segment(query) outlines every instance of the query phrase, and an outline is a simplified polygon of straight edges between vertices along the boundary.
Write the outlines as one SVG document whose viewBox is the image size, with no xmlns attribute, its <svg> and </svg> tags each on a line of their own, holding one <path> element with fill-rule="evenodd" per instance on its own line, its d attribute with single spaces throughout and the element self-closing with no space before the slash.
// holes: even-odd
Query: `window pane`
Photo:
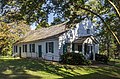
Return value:
<svg viewBox="0 0 120 79">
<path fill-rule="evenodd" d="M 31 44 L 29 44 L 29 50 L 31 54 L 32 50 L 31 52 L 32 48 L 31 50 Z"/>
<path fill-rule="evenodd" d="M 53 42 L 49 42 L 49 52 L 54 53 L 54 46 Z"/>
<path fill-rule="evenodd" d="M 78 51 L 81 52 L 82 52 L 82 45 L 78 45 Z"/>
<path fill-rule="evenodd" d="M 18 50 L 17 46 L 16 45 L 16 54 Z"/>
<path fill-rule="evenodd" d="M 49 44 L 49 52 L 52 52 L 52 45 L 50 41 Z"/>
<path fill-rule="evenodd" d="M 32 52 L 35 52 L 35 44 L 32 44 Z"/>
<path fill-rule="evenodd" d="M 27 52 L 27 45 L 25 45 L 25 52 Z"/>
</svg>

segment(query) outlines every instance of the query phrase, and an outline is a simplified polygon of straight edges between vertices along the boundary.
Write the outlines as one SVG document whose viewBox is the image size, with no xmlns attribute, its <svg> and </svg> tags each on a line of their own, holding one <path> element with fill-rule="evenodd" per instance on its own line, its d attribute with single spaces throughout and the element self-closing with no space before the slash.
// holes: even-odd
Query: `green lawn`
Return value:
<svg viewBox="0 0 120 79">
<path fill-rule="evenodd" d="M 120 65 L 120 64 L 114 65 L 116 66 L 110 65 L 112 66 L 104 65 L 100 65 L 94 66 L 96 65 L 92 66 L 93 65 L 89 66 L 77 66 L 63 65 L 53 62 L 44 61 L 31 59 L 23 59 L 15 58 L 17 59 L 11 58 L 0 58 L 0 79 L 120 79 L 120 69 L 118 65 Z M 120 63 L 120 60 L 118 60 L 118 63 Z"/>
</svg>

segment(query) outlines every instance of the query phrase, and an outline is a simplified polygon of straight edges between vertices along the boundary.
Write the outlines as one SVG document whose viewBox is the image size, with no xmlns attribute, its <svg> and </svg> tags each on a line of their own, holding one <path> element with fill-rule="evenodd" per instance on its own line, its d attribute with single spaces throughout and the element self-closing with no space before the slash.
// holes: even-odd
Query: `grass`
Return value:
<svg viewBox="0 0 120 79">
<path fill-rule="evenodd" d="M 0 58 L 0 79 L 120 79 L 120 65 L 120 60 L 117 60 L 117 64 L 118 62 L 119 64 L 116 65 L 118 66 L 110 65 L 99 65 L 95 66 L 97 65 L 91 66 L 93 65 L 89 66 L 78 66 L 66 65 L 62 65 L 58 63 L 54 62 L 37 60 L 32 59 L 28 59 L 10 58 L 9 58 L 4 57 Z"/>
<path fill-rule="evenodd" d="M 109 64 L 113 66 L 119 67 L 120 69 L 120 59 L 110 59 L 110 60 Z"/>
</svg>

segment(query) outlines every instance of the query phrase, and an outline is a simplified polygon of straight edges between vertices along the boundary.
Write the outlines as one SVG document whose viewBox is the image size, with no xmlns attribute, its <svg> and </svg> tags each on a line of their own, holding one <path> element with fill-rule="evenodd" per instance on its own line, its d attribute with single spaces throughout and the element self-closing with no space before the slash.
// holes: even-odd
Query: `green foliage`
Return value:
<svg viewBox="0 0 120 79">
<path fill-rule="evenodd" d="M 28 24 L 30 24 L 34 22 L 36 22 L 40 23 L 42 21 L 47 19 L 47 14 L 46 16 L 47 12 L 46 13 L 45 9 L 41 8 L 43 5 L 44 2 L 45 4 L 45 0 L 11 0 L 7 1 L 9 2 L 5 1 L 6 5 L 9 5 L 7 6 L 15 8 L 14 12 L 13 9 L 12 11 L 10 7 L 9 9 L 8 7 L 9 11 L 5 12 L 3 16 L 5 16 L 7 19 L 8 20 L 12 22 L 17 20 L 18 21 L 23 20 L 27 21 Z"/>
<path fill-rule="evenodd" d="M 109 59 L 106 55 L 96 54 L 95 57 L 96 59 L 94 60 L 99 61 L 104 63 L 108 63 Z"/>
<path fill-rule="evenodd" d="M 65 54 L 61 56 L 61 62 L 66 64 L 77 65 L 81 65 L 85 64 L 86 65 L 90 65 L 92 63 L 90 61 L 86 60 L 84 56 L 82 54 L 78 53 L 65 53 Z"/>
<path fill-rule="evenodd" d="M 72 0 L 2 0 L 3 2 L 3 6 L 6 5 L 16 8 L 15 10 L 12 10 L 10 7 L 9 11 L 6 12 L 2 15 L 3 19 L 2 21 L 11 22 L 23 20 L 25 20 L 28 24 L 37 23 L 38 25 L 36 29 L 40 28 L 41 27 L 47 27 L 49 26 L 47 22 L 48 22 L 48 15 L 51 13 L 57 14 L 56 15 L 61 18 L 55 19 L 54 18 L 54 22 L 51 24 L 54 25 L 60 23 L 61 23 L 61 19 L 65 18 L 64 19 L 69 21 L 68 23 L 69 27 L 71 27 L 76 23 L 80 22 L 82 20 L 86 17 L 90 18 L 91 19 L 99 17 L 95 15 L 98 15 L 102 17 L 105 21 L 110 27 L 119 39 L 120 39 L 120 33 L 119 24 L 120 18 L 114 9 L 111 8 L 113 7 L 108 1 L 108 0 Z M 111 35 L 108 29 L 107 27 L 106 29 L 106 25 L 103 24 L 99 31 L 101 32 L 102 31 L 101 35 L 100 46 L 102 52 L 107 51 L 107 54 L 110 55 L 110 53 L 113 54 L 113 52 L 115 49 L 116 53 L 120 52 L 120 43 L 119 45 Z M 118 0 L 112 0 L 112 1 L 118 9 L 119 12 L 120 10 L 120 1 Z M 106 14 L 110 17 L 106 19 L 105 19 L 101 16 L 105 14 Z M 91 13 L 93 12 L 97 14 L 95 14 Z M 102 22 L 99 23 L 102 24 Z M 116 20 L 117 19 L 119 20 Z M 116 42 L 113 42 L 114 41 Z"/>
<path fill-rule="evenodd" d="M 55 25 L 65 22 L 61 20 L 63 19 L 58 18 L 54 18 L 54 20 L 51 24 L 51 25 Z"/>
<path fill-rule="evenodd" d="M 50 26 L 47 22 L 43 21 L 41 23 L 37 25 L 36 30 L 42 27 L 49 27 Z"/>
<path fill-rule="evenodd" d="M 101 54 L 105 54 L 109 57 L 111 58 L 112 57 L 113 58 L 114 57 L 114 53 L 118 53 L 120 50 L 119 48 L 120 46 L 114 38 L 109 32 L 107 29 L 108 28 L 105 28 L 104 24 L 101 30 L 100 31 L 99 36 L 100 40 L 99 38 L 100 42 L 100 52 Z M 107 22 L 111 28 L 118 38 L 120 38 L 119 36 L 120 32 L 118 31 L 120 31 L 119 27 L 120 29 L 119 19 L 115 14 L 111 12 L 112 13 L 107 13 L 109 14 L 109 18 L 104 19 L 106 20 L 106 24 Z"/>
<path fill-rule="evenodd" d="M 28 26 L 23 22 L 19 22 L 18 24 L 14 23 L 10 23 L 8 24 L 4 22 L 0 22 L 0 54 L 5 55 L 10 55 L 12 52 L 12 47 L 13 43 L 19 39 L 21 37 L 28 31 L 30 30 L 29 27 L 30 26 Z"/>
</svg>

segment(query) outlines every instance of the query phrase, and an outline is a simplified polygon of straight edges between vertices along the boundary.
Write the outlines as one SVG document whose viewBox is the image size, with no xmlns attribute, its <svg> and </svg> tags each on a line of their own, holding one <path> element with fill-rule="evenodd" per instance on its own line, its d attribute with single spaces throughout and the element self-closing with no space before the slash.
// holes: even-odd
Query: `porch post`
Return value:
<svg viewBox="0 0 120 79">
<path fill-rule="evenodd" d="M 93 54 L 93 60 L 95 60 L 95 44 L 93 44 L 93 50 L 92 48 Z"/>
<path fill-rule="evenodd" d="M 91 46 L 93 45 L 89 44 L 89 53 L 90 55 L 92 51 L 91 48 Z"/>
<path fill-rule="evenodd" d="M 82 53 L 84 56 L 84 42 L 82 45 Z"/>
<path fill-rule="evenodd" d="M 72 52 L 72 41 L 70 44 L 70 52 Z"/>
</svg>

